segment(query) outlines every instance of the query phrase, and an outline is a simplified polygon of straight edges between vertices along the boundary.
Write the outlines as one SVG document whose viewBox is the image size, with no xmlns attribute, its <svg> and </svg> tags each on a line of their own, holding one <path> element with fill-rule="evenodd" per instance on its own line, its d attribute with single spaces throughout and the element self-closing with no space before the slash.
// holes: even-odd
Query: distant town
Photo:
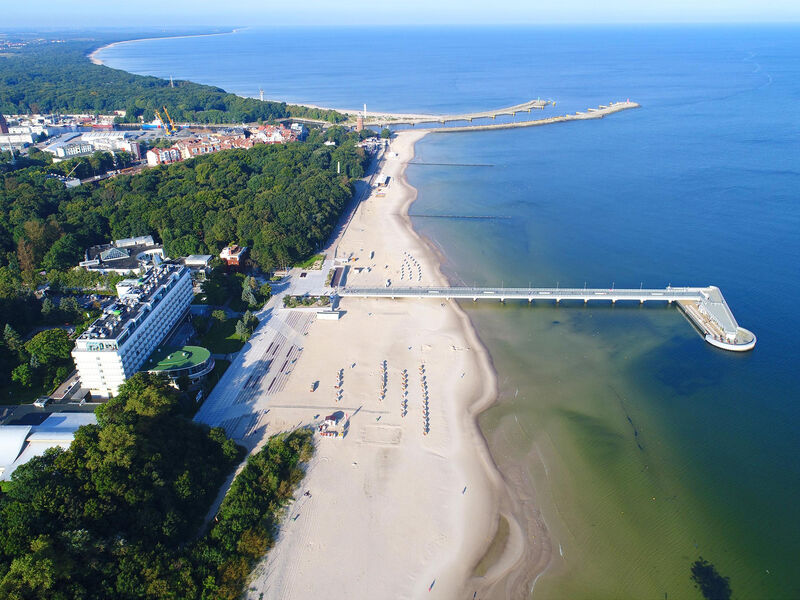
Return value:
<svg viewBox="0 0 800 600">
<path fill-rule="evenodd" d="M 143 167 L 174 163 L 198 156 L 236 148 L 246 149 L 258 144 L 280 144 L 304 139 L 308 129 L 300 123 L 233 128 L 183 127 L 179 128 L 173 124 L 151 123 L 121 129 L 113 120 L 125 114 L 117 110 L 117 114 L 105 115 L 76 114 L 72 115 L 0 115 L 0 150 L 24 155 L 33 147 L 50 154 L 54 163 L 69 159 L 89 156 L 98 151 L 114 153 L 125 152 L 130 156 L 134 166 L 127 173 L 137 172 Z M 70 187 L 81 183 L 74 178 L 64 178 L 65 184 Z M 113 176 L 116 172 L 107 174 Z"/>
</svg>

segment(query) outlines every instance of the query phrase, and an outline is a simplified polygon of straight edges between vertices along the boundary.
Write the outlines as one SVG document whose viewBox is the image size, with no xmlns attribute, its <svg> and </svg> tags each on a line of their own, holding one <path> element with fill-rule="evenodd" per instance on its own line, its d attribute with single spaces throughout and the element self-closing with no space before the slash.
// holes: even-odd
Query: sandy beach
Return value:
<svg viewBox="0 0 800 600">
<path fill-rule="evenodd" d="M 278 392 L 256 396 L 241 409 L 251 420 L 238 437 L 252 448 L 271 435 L 300 425 L 319 424 L 326 415 L 337 413 L 349 421 L 346 437 L 317 437 L 316 453 L 294 503 L 288 509 L 276 544 L 254 571 L 247 598 L 369 597 L 400 598 L 506 597 L 519 578 L 509 576 L 531 561 L 530 549 L 524 540 L 529 526 L 515 515 L 518 510 L 490 456 L 475 417 L 495 400 L 496 380 L 489 358 L 463 312 L 451 302 L 344 299 L 339 307 L 346 313 L 339 321 L 315 320 L 301 310 L 282 320 L 296 328 L 296 341 L 287 354 L 294 364 Z M 338 258 L 350 258 L 348 285 L 383 286 L 388 278 L 397 285 L 446 285 L 433 250 L 413 232 L 406 211 L 417 195 L 402 175 L 422 132 L 406 132 L 396 136 L 380 167 L 391 180 L 383 198 L 374 192 L 357 208 L 337 247 Z M 474 572 L 497 532 L 503 514 L 501 537 L 492 546 L 491 564 L 475 577 Z M 428 400 L 428 430 L 424 416 L 426 395 Z"/>
<path fill-rule="evenodd" d="M 96 56 L 104 49 L 120 45 L 146 41 L 166 39 L 178 39 L 200 37 L 234 34 L 246 28 L 239 28 L 229 31 L 212 33 L 180 35 L 176 36 L 163 36 L 133 39 L 129 40 L 123 40 L 107 44 L 100 47 L 91 52 L 87 57 L 93 64 L 100 65 L 105 64 Z"/>
</svg>

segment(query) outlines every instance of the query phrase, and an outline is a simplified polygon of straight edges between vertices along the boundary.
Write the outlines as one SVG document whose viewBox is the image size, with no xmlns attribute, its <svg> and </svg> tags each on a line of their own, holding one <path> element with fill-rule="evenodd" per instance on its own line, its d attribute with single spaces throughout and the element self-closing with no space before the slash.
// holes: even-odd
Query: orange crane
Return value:
<svg viewBox="0 0 800 600">
<path fill-rule="evenodd" d="M 177 128 L 169 116 L 166 107 L 161 107 L 167 118 L 166 122 L 157 109 L 154 109 L 154 113 L 156 117 L 162 125 L 167 135 L 170 136 L 177 132 Z"/>
<path fill-rule="evenodd" d="M 162 106 L 163 110 L 166 116 L 169 123 L 170 129 L 170 133 L 172 134 L 177 133 L 178 129 L 175 125 L 168 112 L 166 106 Z"/>
</svg>

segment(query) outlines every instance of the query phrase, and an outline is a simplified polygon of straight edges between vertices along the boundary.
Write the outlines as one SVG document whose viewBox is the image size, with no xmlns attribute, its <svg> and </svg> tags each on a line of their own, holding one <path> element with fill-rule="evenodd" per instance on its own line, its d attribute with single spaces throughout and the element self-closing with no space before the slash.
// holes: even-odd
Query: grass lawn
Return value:
<svg viewBox="0 0 800 600">
<path fill-rule="evenodd" d="M 304 261 L 294 265 L 298 268 L 309 270 L 312 269 L 316 269 L 318 270 L 322 268 L 322 265 L 325 258 L 325 254 L 318 254 L 312 256 Z"/>
<path fill-rule="evenodd" d="M 240 295 L 231 295 L 223 303 L 227 302 L 230 309 L 236 312 L 242 313 L 249 309 L 247 304 L 241 300 Z M 194 296 L 193 303 L 194 304 L 210 305 L 211 303 L 202 295 L 199 294 Z M 260 303 L 251 310 L 255 310 L 261 307 L 262 303 Z"/>
<path fill-rule="evenodd" d="M 200 345 L 208 349 L 214 354 L 227 354 L 239 351 L 242 347 L 245 344 L 235 332 L 236 319 L 228 319 L 223 322 L 212 319 L 213 323 L 207 333 L 200 338 Z"/>
</svg>

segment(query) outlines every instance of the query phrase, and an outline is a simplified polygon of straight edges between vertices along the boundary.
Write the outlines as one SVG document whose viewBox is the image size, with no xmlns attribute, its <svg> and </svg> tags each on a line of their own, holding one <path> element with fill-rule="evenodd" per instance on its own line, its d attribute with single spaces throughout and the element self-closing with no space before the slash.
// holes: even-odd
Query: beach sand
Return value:
<svg viewBox="0 0 800 600">
<path fill-rule="evenodd" d="M 463 312 L 452 302 L 375 299 L 344 299 L 339 307 L 345 311 L 340 321 L 316 321 L 310 326 L 301 355 L 285 388 L 266 403 L 266 435 L 310 423 L 319 423 L 324 416 L 341 410 L 351 421 L 345 438 L 317 438 L 317 449 L 296 500 L 287 511 L 277 543 L 255 570 L 248 588 L 248 598 L 304 598 L 313 597 L 438 598 L 507 596 L 521 584 L 530 585 L 531 550 L 525 539 L 529 528 L 494 464 L 474 417 L 494 401 L 497 383 L 488 357 Z M 384 158 L 381 171 L 392 178 L 383 198 L 373 193 L 358 208 L 337 247 L 338 258 L 351 258 L 348 285 L 383 286 L 388 278 L 396 285 L 446 285 L 433 250 L 412 229 L 406 212 L 417 193 L 404 179 L 405 164 L 413 157 L 413 145 L 425 133 L 407 131 L 396 136 Z M 472 574 L 497 533 L 501 513 L 507 524 L 493 547 L 491 564 L 479 577 Z M 429 396 L 430 432 L 423 435 L 423 373 Z M 402 370 L 408 373 L 407 415 L 402 416 Z M 380 400 L 383 360 L 387 365 L 387 396 Z M 341 401 L 336 384 L 342 369 Z"/>
<path fill-rule="evenodd" d="M 86 56 L 94 65 L 104 65 L 103 61 L 97 55 L 105 49 L 125 44 L 166 39 L 178 39 L 200 37 L 234 34 L 246 28 L 237 28 L 230 31 L 196 34 L 192 34 L 165 36 L 159 36 L 118 41 L 107 44 L 97 48 Z"/>
</svg>

